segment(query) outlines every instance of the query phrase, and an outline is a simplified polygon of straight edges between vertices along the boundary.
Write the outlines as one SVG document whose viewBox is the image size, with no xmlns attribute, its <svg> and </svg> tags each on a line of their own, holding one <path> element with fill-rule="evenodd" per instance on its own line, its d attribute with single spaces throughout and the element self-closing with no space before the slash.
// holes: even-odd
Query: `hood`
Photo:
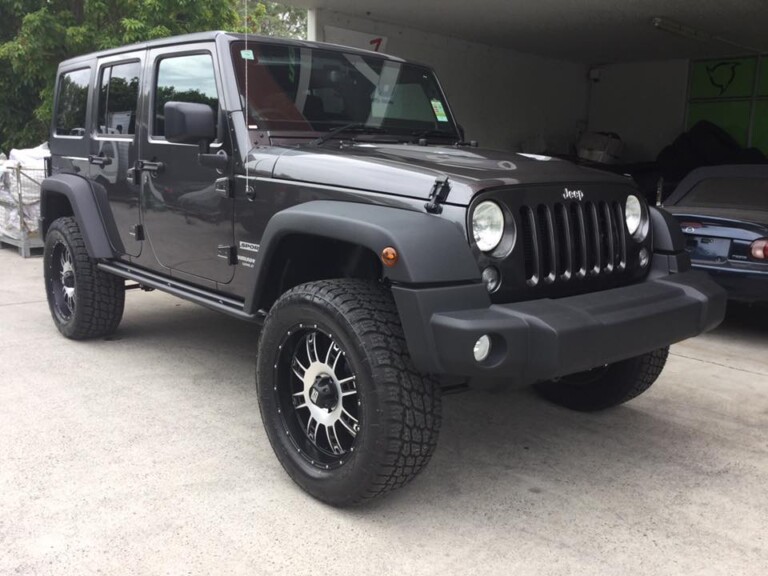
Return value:
<svg viewBox="0 0 768 576">
<path fill-rule="evenodd" d="M 627 185 L 628 179 L 613 174 L 577 166 L 565 161 L 544 156 L 526 155 L 487 149 L 446 147 L 393 144 L 355 143 L 338 147 L 305 145 L 295 148 L 282 148 L 272 173 L 275 178 L 427 199 L 438 176 L 447 175 L 451 181 L 451 190 L 447 199 L 449 204 L 468 205 L 475 194 L 482 190 L 504 186 L 545 184 L 617 183 Z"/>
</svg>

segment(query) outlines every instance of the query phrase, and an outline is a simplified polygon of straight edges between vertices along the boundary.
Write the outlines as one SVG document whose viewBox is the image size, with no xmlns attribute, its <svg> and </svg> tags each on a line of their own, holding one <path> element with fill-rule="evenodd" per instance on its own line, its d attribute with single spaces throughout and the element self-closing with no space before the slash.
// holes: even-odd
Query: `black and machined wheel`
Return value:
<svg viewBox="0 0 768 576">
<path fill-rule="evenodd" d="M 271 309 L 261 333 L 257 365 L 257 384 L 261 416 L 270 441 L 279 460 L 293 480 L 311 495 L 332 505 L 341 506 L 358 504 L 404 485 L 416 476 L 429 461 L 435 449 L 440 423 L 440 399 L 437 381 L 415 370 L 408 353 L 395 304 L 389 291 L 376 283 L 350 279 L 309 282 L 285 293 Z"/>
<path fill-rule="evenodd" d="M 123 314 L 125 293 L 123 280 L 98 269 L 95 262 L 89 256 L 77 221 L 69 216 L 54 220 L 46 235 L 44 254 L 44 273 L 46 292 L 50 310 L 55 324 L 59 331 L 68 338 L 77 340 L 107 336 L 117 329 Z"/>
<path fill-rule="evenodd" d="M 598 411 L 622 404 L 638 396 L 650 388 L 660 375 L 665 365 L 670 349 L 666 347 L 636 357 L 551 381 L 542 382 L 535 385 L 536 390 L 545 398 L 555 403 L 574 410 L 583 411 Z"/>
</svg>

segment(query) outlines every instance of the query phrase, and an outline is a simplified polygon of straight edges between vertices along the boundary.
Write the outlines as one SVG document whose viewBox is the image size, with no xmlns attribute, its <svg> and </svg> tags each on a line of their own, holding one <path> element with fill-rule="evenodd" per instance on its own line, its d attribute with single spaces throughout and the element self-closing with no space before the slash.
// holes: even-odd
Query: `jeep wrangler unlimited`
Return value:
<svg viewBox="0 0 768 576">
<path fill-rule="evenodd" d="M 74 58 L 59 65 L 50 147 L 52 156 L 41 199 L 45 285 L 54 324 L 66 338 L 101 338 L 116 330 L 123 314 L 125 286 L 161 290 L 218 311 L 262 324 L 257 350 L 256 383 L 263 424 L 276 455 L 292 479 L 313 496 L 337 506 L 358 503 L 408 483 L 428 462 L 435 448 L 440 422 L 440 388 L 467 384 L 481 387 L 534 384 L 547 399 L 577 410 L 600 410 L 628 401 L 648 389 L 662 371 L 671 344 L 715 327 L 724 315 L 725 294 L 704 275 L 690 270 L 680 229 L 664 211 L 647 205 L 630 180 L 549 158 L 487 150 L 468 144 L 431 69 L 381 54 L 315 43 L 259 38 L 216 32 L 159 40 Z"/>
</svg>

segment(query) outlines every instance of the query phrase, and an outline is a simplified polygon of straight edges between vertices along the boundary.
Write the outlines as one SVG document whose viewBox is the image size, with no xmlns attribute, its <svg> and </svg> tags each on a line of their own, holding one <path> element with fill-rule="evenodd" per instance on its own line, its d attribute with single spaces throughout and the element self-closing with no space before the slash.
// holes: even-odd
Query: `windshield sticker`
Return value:
<svg viewBox="0 0 768 576">
<path fill-rule="evenodd" d="M 241 57 L 245 60 L 255 60 L 253 50 L 248 49 L 246 50 L 241 50 L 240 55 L 241 53 Z"/>
<path fill-rule="evenodd" d="M 442 102 L 436 99 L 432 99 L 431 103 L 433 110 L 438 122 L 448 122 L 448 118 L 444 108 Z"/>
</svg>

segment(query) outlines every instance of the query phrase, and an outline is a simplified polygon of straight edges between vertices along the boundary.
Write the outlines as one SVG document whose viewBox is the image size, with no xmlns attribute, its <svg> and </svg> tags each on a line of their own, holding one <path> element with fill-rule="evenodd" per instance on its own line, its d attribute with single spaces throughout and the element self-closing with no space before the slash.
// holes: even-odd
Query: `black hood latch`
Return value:
<svg viewBox="0 0 768 576">
<path fill-rule="evenodd" d="M 442 212 L 441 204 L 445 202 L 449 193 L 451 188 L 448 176 L 443 175 L 436 178 L 429 197 L 429 202 L 425 203 L 425 208 L 428 213 L 437 214 Z"/>
</svg>

